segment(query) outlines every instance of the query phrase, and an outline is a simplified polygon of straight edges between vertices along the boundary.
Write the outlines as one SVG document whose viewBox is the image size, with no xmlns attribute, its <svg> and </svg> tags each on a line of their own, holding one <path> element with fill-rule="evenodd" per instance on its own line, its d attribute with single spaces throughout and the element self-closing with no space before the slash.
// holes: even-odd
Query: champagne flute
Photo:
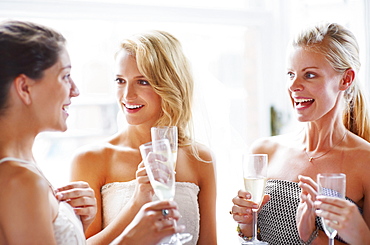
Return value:
<svg viewBox="0 0 370 245">
<path fill-rule="evenodd" d="M 174 166 L 174 170 L 176 169 L 176 165 L 178 148 L 178 131 L 177 126 L 159 126 L 157 127 L 152 127 L 151 130 L 151 137 L 152 141 L 154 141 L 162 139 L 168 139 L 169 141 L 172 153 Z"/>
<path fill-rule="evenodd" d="M 173 168 L 175 175 L 176 173 L 176 164 L 177 160 L 178 144 L 178 130 L 177 126 L 158 126 L 156 127 L 152 127 L 151 130 L 151 137 L 153 142 L 156 142 L 157 140 L 164 139 L 168 139 L 169 141 L 172 154 Z M 181 233 L 177 234 L 177 236 L 180 241 L 191 240 L 193 236 L 189 233 Z"/>
<path fill-rule="evenodd" d="M 244 184 L 245 190 L 251 194 L 251 201 L 260 205 L 264 194 L 267 178 L 267 168 L 268 158 L 267 154 L 248 154 L 243 156 L 243 172 Z M 257 213 L 258 209 L 252 209 L 253 213 L 253 235 L 250 241 L 245 241 L 241 244 L 246 245 L 255 244 L 268 245 L 268 242 L 259 241 L 257 237 Z"/>
<path fill-rule="evenodd" d="M 346 180 L 346 175 L 342 173 L 325 173 L 323 174 L 318 174 L 317 176 L 318 190 L 318 195 L 328 196 L 341 198 L 345 198 Z M 337 234 L 337 231 L 328 225 L 325 219 L 321 217 L 323 225 L 324 230 L 326 234 L 329 238 L 329 245 L 334 245 L 334 239 Z"/>
<path fill-rule="evenodd" d="M 173 167 L 172 154 L 168 139 L 161 139 L 144 144 L 139 147 L 150 182 L 152 186 L 157 197 L 161 200 L 173 200 L 175 195 L 175 176 Z M 190 234 L 186 233 L 172 235 L 168 242 L 162 243 L 163 245 L 172 244 L 183 244 L 191 240 L 194 237 Z M 168 210 L 162 210 L 163 213 L 165 216 Z"/>
</svg>

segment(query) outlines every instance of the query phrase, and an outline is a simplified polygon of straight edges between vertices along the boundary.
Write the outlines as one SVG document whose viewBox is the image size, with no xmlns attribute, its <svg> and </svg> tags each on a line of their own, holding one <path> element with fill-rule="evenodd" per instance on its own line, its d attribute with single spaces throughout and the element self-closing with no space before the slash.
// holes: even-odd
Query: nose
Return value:
<svg viewBox="0 0 370 245">
<path fill-rule="evenodd" d="M 128 101 L 136 98 L 137 95 L 135 85 L 129 82 L 128 82 L 124 88 L 123 95 L 125 100 Z"/>
<path fill-rule="evenodd" d="M 79 96 L 80 93 L 78 88 L 74 82 L 75 81 L 71 80 L 71 84 L 70 95 L 71 97 L 75 97 Z"/>
<path fill-rule="evenodd" d="M 293 77 L 295 78 L 290 79 L 288 83 L 288 87 L 290 92 L 295 92 L 304 90 L 303 89 L 303 87 L 301 82 L 299 78 L 297 77 Z"/>
</svg>

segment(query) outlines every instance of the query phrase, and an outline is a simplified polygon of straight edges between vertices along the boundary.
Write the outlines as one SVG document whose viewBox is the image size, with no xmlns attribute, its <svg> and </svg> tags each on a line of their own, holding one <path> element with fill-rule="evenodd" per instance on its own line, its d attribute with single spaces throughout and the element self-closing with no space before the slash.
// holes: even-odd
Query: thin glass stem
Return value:
<svg viewBox="0 0 370 245">
<path fill-rule="evenodd" d="M 334 239 L 333 238 L 329 238 L 329 245 L 334 245 Z"/>
<path fill-rule="evenodd" d="M 253 210 L 253 236 L 252 241 L 258 240 L 257 237 L 257 228 L 258 230 L 257 225 L 257 211 Z"/>
</svg>

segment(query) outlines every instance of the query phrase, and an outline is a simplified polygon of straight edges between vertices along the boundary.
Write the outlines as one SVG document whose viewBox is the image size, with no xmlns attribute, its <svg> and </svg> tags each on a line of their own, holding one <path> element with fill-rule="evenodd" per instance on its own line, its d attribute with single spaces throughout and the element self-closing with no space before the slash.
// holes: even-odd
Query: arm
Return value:
<svg viewBox="0 0 370 245">
<path fill-rule="evenodd" d="M 198 196 L 198 200 L 200 212 L 200 232 L 199 236 L 198 245 L 208 245 L 217 244 L 216 229 L 216 177 L 214 162 L 209 152 L 203 149 L 199 151 L 199 156 L 203 159 L 210 162 L 197 161 L 198 169 L 198 176 L 199 182 L 200 192 Z"/>
<path fill-rule="evenodd" d="M 29 170 L 22 168 L 22 170 L 13 172 L 8 175 L 10 181 L 3 181 L 0 191 L 1 208 L 0 211 L 0 222 L 8 244 L 56 244 L 52 224 L 53 220 L 57 213 L 57 209 L 58 205 L 48 185 L 43 178 Z M 54 198 L 55 202 L 54 205 L 51 203 Z"/>
<path fill-rule="evenodd" d="M 95 218 L 85 232 L 86 237 L 89 237 L 101 231 L 102 229 L 102 217 L 101 196 L 100 191 L 101 187 L 104 183 L 103 178 L 105 174 L 105 169 L 98 164 L 103 161 L 102 157 L 101 155 L 88 152 L 86 153 L 81 153 L 75 156 L 72 163 L 71 172 L 71 181 L 83 181 L 87 182 L 90 187 L 93 191 L 95 195 L 96 203 L 96 214 Z"/>
<path fill-rule="evenodd" d="M 181 217 L 177 209 L 176 202 L 160 201 L 144 204 L 133 220 L 130 224 L 110 245 L 130 245 L 134 244 L 139 245 L 154 245 L 158 243 L 163 238 L 177 232 L 182 232 L 185 228 L 181 226 L 175 226 L 173 220 L 167 218 L 172 218 L 177 220 Z M 163 220 L 162 209 L 166 209 L 170 210 L 169 215 Z"/>
<path fill-rule="evenodd" d="M 150 184 L 149 179 L 146 173 L 143 163 L 141 163 L 138 168 L 136 175 L 137 183 L 134 194 L 131 199 L 120 211 L 116 218 L 106 227 L 100 232 L 93 236 L 88 239 L 88 244 L 106 244 L 110 242 L 123 233 L 126 229 L 126 228 L 132 221 L 140 210 L 143 205 L 151 201 L 154 192 Z"/>
<path fill-rule="evenodd" d="M 72 180 L 76 181 L 81 180 L 86 181 L 94 191 L 97 202 L 97 214 L 95 219 L 89 227 L 86 233 L 88 244 L 108 244 L 121 234 L 122 232 L 130 223 L 140 209 L 142 205 L 152 200 L 153 192 L 143 164 L 140 164 L 136 173 L 136 178 L 138 183 L 135 189 L 135 193 L 127 205 L 125 205 L 114 220 L 108 226 L 103 229 L 102 224 L 102 208 L 101 187 L 106 183 L 105 180 L 108 175 L 107 173 L 106 166 L 110 161 L 106 160 L 104 151 L 99 151 L 81 153 L 74 158 L 72 165 Z"/>
</svg>

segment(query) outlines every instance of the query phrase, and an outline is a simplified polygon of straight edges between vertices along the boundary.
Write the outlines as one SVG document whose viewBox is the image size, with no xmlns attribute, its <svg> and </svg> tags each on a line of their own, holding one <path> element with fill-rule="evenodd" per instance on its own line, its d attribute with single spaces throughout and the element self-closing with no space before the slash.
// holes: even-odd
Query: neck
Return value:
<svg viewBox="0 0 370 245">
<path fill-rule="evenodd" d="M 338 146 L 344 141 L 346 136 L 348 132 L 348 130 L 344 129 L 344 133 L 341 136 L 337 134 L 340 132 L 343 132 L 343 128 L 342 130 L 337 130 L 338 132 L 333 131 L 329 131 L 332 133 L 323 133 L 324 136 L 321 141 L 320 134 L 319 132 L 316 138 L 316 140 L 317 144 L 312 142 L 314 141 L 310 139 L 315 139 L 316 135 L 312 133 L 312 131 L 307 130 L 306 134 L 305 135 L 306 145 L 310 147 L 310 142 L 313 147 L 316 144 L 315 150 L 310 152 L 308 147 L 304 149 L 304 152 L 308 158 L 308 162 L 312 162 L 326 155 L 331 152 L 332 152 L 332 150 Z M 337 137 L 339 136 L 340 138 Z"/>
<path fill-rule="evenodd" d="M 331 148 L 335 146 L 338 142 L 342 140 L 343 136 L 348 130 L 344 127 L 343 123 L 325 125 L 324 127 L 320 127 L 316 124 L 311 122 L 307 124 L 307 126 L 304 131 L 303 142 L 305 149 L 305 151 L 310 152 L 321 152 Z"/>
<path fill-rule="evenodd" d="M 17 127 L 10 125 L 5 125 L 2 121 L 0 124 L 0 128 L 5 128 L 8 130 L 1 130 L 0 135 L 0 157 L 14 157 L 22 159 L 29 161 L 34 161 L 32 150 L 35 138 L 35 135 L 22 131 L 22 127 Z"/>
<path fill-rule="evenodd" d="M 136 148 L 138 149 L 140 145 L 151 141 L 151 126 L 135 125 L 136 126 L 130 125 L 123 133 L 122 135 L 124 136 L 126 144 L 127 145 L 131 146 L 132 148 Z"/>
</svg>

